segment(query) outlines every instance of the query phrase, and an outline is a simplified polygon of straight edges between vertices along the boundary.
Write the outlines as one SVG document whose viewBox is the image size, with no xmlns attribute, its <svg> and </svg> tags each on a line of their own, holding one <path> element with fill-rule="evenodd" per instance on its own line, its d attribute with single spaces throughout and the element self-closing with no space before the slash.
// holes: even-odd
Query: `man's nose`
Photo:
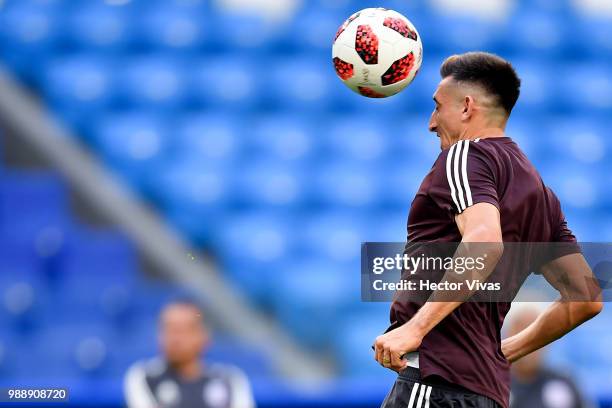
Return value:
<svg viewBox="0 0 612 408">
<path fill-rule="evenodd" d="M 429 123 L 429 131 L 432 132 L 436 132 L 437 128 L 437 124 L 434 120 L 433 118 L 432 118 Z"/>
</svg>

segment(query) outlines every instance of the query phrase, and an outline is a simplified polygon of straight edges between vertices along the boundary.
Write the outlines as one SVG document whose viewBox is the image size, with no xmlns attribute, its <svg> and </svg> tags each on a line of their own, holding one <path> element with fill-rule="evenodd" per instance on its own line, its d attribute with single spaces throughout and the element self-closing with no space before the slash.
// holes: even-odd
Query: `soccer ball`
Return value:
<svg viewBox="0 0 612 408">
<path fill-rule="evenodd" d="M 385 98 L 398 93 L 410 84 L 416 76 L 421 65 L 423 52 L 421 39 L 413 24 L 401 14 L 395 11 L 382 8 L 367 8 L 352 15 L 340 26 L 335 37 L 332 50 L 333 65 L 338 76 L 350 89 L 364 96 L 372 98 Z"/>
</svg>

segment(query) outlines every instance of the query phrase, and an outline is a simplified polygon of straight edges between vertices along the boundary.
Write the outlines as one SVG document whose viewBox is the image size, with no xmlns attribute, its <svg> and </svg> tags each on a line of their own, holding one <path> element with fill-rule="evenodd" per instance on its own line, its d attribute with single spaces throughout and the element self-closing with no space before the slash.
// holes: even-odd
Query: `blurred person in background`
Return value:
<svg viewBox="0 0 612 408">
<path fill-rule="evenodd" d="M 214 365 L 206 367 L 200 359 L 209 342 L 209 335 L 203 320 L 202 311 L 196 304 L 188 302 L 174 302 L 165 306 L 161 312 L 159 322 L 159 339 L 162 356 L 148 361 L 135 363 L 127 372 L 124 383 L 126 403 L 129 408 L 187 407 L 192 408 L 250 408 L 255 406 L 254 401 L 248 380 L 240 370 L 234 367 Z"/>
<path fill-rule="evenodd" d="M 520 408 L 524 407 L 535 408 L 585 408 L 592 407 L 582 397 L 577 386 L 570 377 L 564 376 L 547 368 L 543 362 L 543 349 L 539 349 L 517 361 L 512 366 L 511 399 L 511 408 Z M 516 311 L 510 320 L 509 336 L 516 335 L 533 323 L 539 315 L 538 310 L 534 307 L 526 307 Z"/>
</svg>

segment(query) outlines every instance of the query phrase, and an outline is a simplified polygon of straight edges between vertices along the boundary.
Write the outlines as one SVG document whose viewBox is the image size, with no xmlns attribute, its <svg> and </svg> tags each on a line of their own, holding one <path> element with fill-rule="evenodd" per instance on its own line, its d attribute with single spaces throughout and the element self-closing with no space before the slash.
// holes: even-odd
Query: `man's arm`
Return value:
<svg viewBox="0 0 612 408">
<path fill-rule="evenodd" d="M 406 362 L 401 358 L 404 354 L 417 350 L 425 336 L 441 321 L 461 305 L 466 297 L 456 301 L 450 302 L 438 301 L 428 302 L 423 305 L 410 321 L 398 328 L 378 337 L 375 342 L 375 359 L 384 366 L 396 371 L 400 371 L 405 368 Z M 468 208 L 455 218 L 457 225 L 462 236 L 462 243 L 491 243 L 500 244 L 487 246 L 486 269 L 489 273 L 494 269 L 503 252 L 502 236 L 499 209 L 493 205 L 488 203 L 478 203 Z M 448 295 L 433 292 L 430 299 L 440 296 L 448 297 Z M 447 278 L 446 274 L 443 282 Z"/>
<path fill-rule="evenodd" d="M 560 292 L 561 297 L 550 306 L 529 326 L 517 334 L 502 341 L 502 350 L 508 361 L 513 362 L 534 351 L 560 338 L 581 324 L 599 314 L 603 307 L 601 291 L 588 264 L 582 254 L 570 254 L 557 259 L 542 267 L 542 273 L 549 283 Z"/>
<path fill-rule="evenodd" d="M 146 376 L 146 372 L 142 361 L 131 366 L 126 373 L 124 380 L 124 392 L 126 404 L 128 408 L 154 408 L 158 406 L 158 404 L 147 383 Z"/>
</svg>

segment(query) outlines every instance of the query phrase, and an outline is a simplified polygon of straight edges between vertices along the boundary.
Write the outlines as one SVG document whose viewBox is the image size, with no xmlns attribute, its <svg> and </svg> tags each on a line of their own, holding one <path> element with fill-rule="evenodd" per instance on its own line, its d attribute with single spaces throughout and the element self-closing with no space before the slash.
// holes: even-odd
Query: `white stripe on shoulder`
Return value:
<svg viewBox="0 0 612 408">
<path fill-rule="evenodd" d="M 458 148 L 453 160 L 453 169 L 454 179 L 456 183 L 457 193 L 460 205 L 458 208 L 458 212 L 461 213 L 466 207 L 464 197 L 464 193 L 459 173 L 459 167 L 461 156 L 462 150 L 464 145 L 463 140 L 457 143 Z"/>
<path fill-rule="evenodd" d="M 425 407 L 423 408 L 429 408 L 430 406 L 430 395 L 432 391 L 432 387 L 430 386 L 428 386 L 425 397 Z"/>
<path fill-rule="evenodd" d="M 459 210 L 459 204 L 457 200 L 456 190 L 454 184 L 452 176 L 452 162 L 455 151 L 456 145 L 453 145 L 450 149 L 446 161 L 446 170 L 447 180 L 450 188 L 451 194 L 452 199 L 455 204 L 457 209 Z"/>
<path fill-rule="evenodd" d="M 414 383 L 407 408 L 413 408 L 414 403 L 416 396 L 417 391 L 419 388 L 420 384 L 418 383 Z"/>
<path fill-rule="evenodd" d="M 465 145 L 463 153 L 462 168 L 463 184 L 466 194 L 467 203 L 467 207 L 473 206 L 473 200 L 471 190 L 469 183 L 467 169 L 467 163 L 469 147 L 470 146 L 469 141 L 465 141 Z"/>
<path fill-rule="evenodd" d="M 421 408 L 424 398 L 425 394 L 424 390 L 425 391 L 427 387 L 425 384 L 422 384 L 420 389 L 418 401 L 417 406 L 416 408 Z"/>
<path fill-rule="evenodd" d="M 153 408 L 159 405 L 150 388 L 146 379 L 147 375 L 145 363 L 136 363 L 128 369 L 124 379 L 124 394 L 127 408 Z"/>
</svg>

